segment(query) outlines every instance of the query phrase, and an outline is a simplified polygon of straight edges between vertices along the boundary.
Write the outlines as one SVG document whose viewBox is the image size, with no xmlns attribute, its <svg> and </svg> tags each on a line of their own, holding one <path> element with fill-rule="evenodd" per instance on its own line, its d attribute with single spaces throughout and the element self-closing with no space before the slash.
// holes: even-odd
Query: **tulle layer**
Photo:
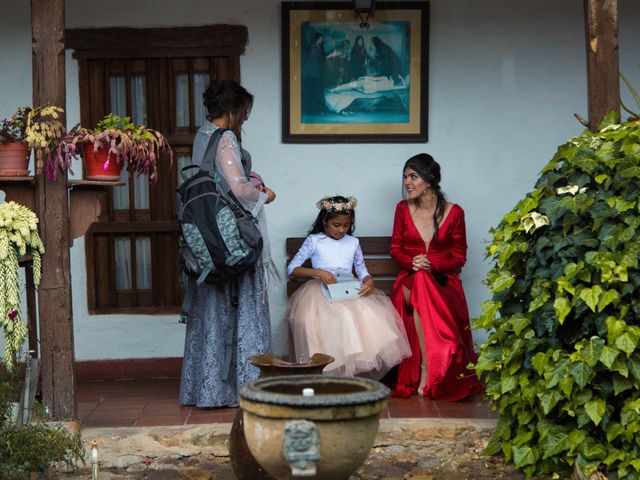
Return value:
<svg viewBox="0 0 640 480">
<path fill-rule="evenodd" d="M 336 360 L 324 369 L 324 374 L 346 376 L 363 376 L 378 379 L 385 375 L 390 369 L 412 354 L 402 320 L 390 300 L 384 293 L 376 289 L 370 296 L 334 303 L 329 303 L 322 292 L 321 281 L 315 279 L 306 282 L 291 298 L 287 319 L 292 329 L 296 358 L 305 360 L 315 353 L 323 353 L 333 356 Z"/>
</svg>

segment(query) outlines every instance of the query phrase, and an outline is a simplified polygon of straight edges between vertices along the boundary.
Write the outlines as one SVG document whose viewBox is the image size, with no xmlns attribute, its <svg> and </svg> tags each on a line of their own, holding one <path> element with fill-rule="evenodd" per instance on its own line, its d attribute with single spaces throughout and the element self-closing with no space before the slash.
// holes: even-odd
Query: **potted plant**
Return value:
<svg viewBox="0 0 640 480">
<path fill-rule="evenodd" d="M 26 328 L 21 317 L 20 283 L 18 257 L 27 255 L 31 255 L 33 260 L 33 278 L 35 286 L 39 284 L 41 271 L 41 256 L 44 252 L 44 247 L 37 230 L 38 218 L 30 209 L 14 202 L 0 203 L 0 325 L 3 329 L 5 346 L 5 364 L 8 369 L 15 368 L 16 360 L 26 336 Z"/>
<path fill-rule="evenodd" d="M 173 154 L 170 146 L 164 136 L 159 132 L 141 125 L 135 125 L 129 117 L 120 117 L 114 114 L 109 114 L 100 121 L 93 130 L 77 125 L 66 134 L 48 156 L 47 167 L 48 178 L 55 178 L 59 172 L 70 171 L 72 160 L 79 155 L 83 157 L 85 165 L 85 178 L 93 180 L 119 180 L 121 168 L 126 160 L 131 170 L 139 174 L 149 174 L 151 181 L 155 181 L 157 174 L 157 161 L 160 156 L 166 154 L 172 159 Z"/>
<path fill-rule="evenodd" d="M 43 107 L 19 107 L 12 117 L 0 121 L 0 176 L 23 176 L 28 174 L 29 149 L 36 148 L 36 172 L 41 170 L 44 156 L 54 147 L 58 140 L 64 133 L 64 125 L 58 120 L 64 109 L 54 106 L 47 106 Z"/>
</svg>

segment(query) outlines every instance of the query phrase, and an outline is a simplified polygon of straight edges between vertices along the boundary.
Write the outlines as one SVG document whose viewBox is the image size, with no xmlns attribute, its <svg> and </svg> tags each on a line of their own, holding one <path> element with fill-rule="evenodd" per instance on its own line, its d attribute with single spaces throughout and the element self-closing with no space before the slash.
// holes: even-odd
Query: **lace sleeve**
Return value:
<svg viewBox="0 0 640 480">
<path fill-rule="evenodd" d="M 361 247 L 358 240 L 358 242 L 354 256 L 354 266 L 356 274 L 361 282 L 367 277 L 370 276 L 365 264 L 363 255 Z"/>
<path fill-rule="evenodd" d="M 301 266 L 304 262 L 310 258 L 313 253 L 315 249 L 315 245 L 312 237 L 309 235 L 305 240 L 300 248 L 296 254 L 292 259 L 289 264 L 287 268 L 287 276 L 290 277 L 294 269 Z"/>
<path fill-rule="evenodd" d="M 246 176 L 242 165 L 240 147 L 233 131 L 225 131 L 219 141 L 215 159 L 216 165 L 216 170 L 221 174 L 230 190 L 246 209 L 256 216 L 260 209 L 266 201 L 267 197 L 266 193 L 258 191 L 250 182 Z"/>
</svg>

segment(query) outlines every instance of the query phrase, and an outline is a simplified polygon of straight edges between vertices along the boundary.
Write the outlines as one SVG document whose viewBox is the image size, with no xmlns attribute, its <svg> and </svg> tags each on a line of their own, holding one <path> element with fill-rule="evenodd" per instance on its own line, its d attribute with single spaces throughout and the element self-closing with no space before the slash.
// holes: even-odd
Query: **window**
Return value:
<svg viewBox="0 0 640 480">
<path fill-rule="evenodd" d="M 151 185 L 147 176 L 138 176 L 123 169 L 122 186 L 109 188 L 106 208 L 98 221 L 91 226 L 85 238 L 87 270 L 88 304 L 90 313 L 166 313 L 179 311 L 183 290 L 179 273 L 178 254 L 179 229 L 175 215 L 175 190 L 180 182 L 180 169 L 190 163 L 192 142 L 197 129 L 207 119 L 202 103 L 202 93 L 211 80 L 227 78 L 239 79 L 239 57 L 246 43 L 246 27 L 213 26 L 169 29 L 123 29 L 71 30 L 67 32 L 66 47 L 74 49 L 79 62 L 81 123 L 92 126 L 109 112 L 130 117 L 136 123 L 142 123 L 163 133 L 175 151 L 173 165 L 167 157 L 158 160 L 158 181 Z"/>
</svg>

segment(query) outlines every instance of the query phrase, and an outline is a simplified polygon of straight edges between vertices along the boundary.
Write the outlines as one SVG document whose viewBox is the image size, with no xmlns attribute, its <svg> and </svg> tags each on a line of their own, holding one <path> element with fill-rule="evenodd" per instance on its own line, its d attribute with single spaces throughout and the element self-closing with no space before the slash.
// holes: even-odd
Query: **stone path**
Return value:
<svg viewBox="0 0 640 480">
<path fill-rule="evenodd" d="M 468 419 L 390 419 L 381 421 L 379 432 L 372 451 L 365 463 L 350 480 L 465 480 L 524 479 L 523 475 L 514 472 L 512 467 L 504 465 L 500 459 L 481 455 L 496 425 L 496 420 Z M 83 429 L 82 436 L 88 442 L 94 439 L 98 440 L 101 463 L 100 480 L 235 480 L 229 459 L 228 438 L 231 424 L 211 424 L 184 427 L 92 428 Z M 74 472 L 66 473 L 61 477 L 67 480 L 92 479 L 88 465 Z"/>
</svg>

